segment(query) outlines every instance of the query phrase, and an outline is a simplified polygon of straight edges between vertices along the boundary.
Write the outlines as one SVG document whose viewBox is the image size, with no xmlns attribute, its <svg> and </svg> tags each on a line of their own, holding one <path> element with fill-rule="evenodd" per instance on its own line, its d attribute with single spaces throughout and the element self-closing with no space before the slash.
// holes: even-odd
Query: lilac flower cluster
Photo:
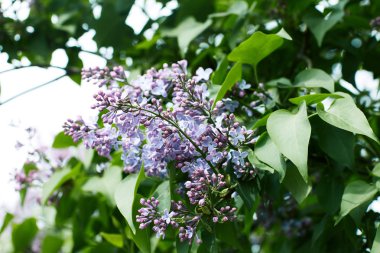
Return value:
<svg viewBox="0 0 380 253">
<path fill-rule="evenodd" d="M 272 106 L 270 100 L 274 101 L 266 90 L 263 83 L 259 83 L 254 89 L 251 84 L 248 83 L 244 80 L 240 80 L 242 81 L 237 82 L 230 92 L 228 97 L 222 100 L 224 104 L 224 109 L 229 112 L 234 113 L 239 110 L 249 117 L 253 116 L 255 112 L 260 114 L 264 114 L 267 106 Z M 244 100 L 250 103 L 243 104 L 245 103 L 240 103 L 242 99 L 246 98 L 249 97 L 249 99 Z"/>
<path fill-rule="evenodd" d="M 159 210 L 159 201 L 153 197 L 149 199 L 141 199 L 140 202 L 144 207 L 143 207 L 138 210 L 139 213 L 136 217 L 136 221 L 140 223 L 139 229 L 144 229 L 148 227 L 152 224 L 152 230 L 156 233 L 157 237 L 165 237 L 166 230 L 171 226 L 179 231 L 178 236 L 181 241 L 187 241 L 190 243 L 195 239 L 196 243 L 201 243 L 201 239 L 197 236 L 197 228 L 202 218 L 202 215 L 193 213 L 187 209 L 181 201 L 176 202 L 172 200 L 171 207 L 172 212 L 165 209 L 162 213 Z"/>
<path fill-rule="evenodd" d="M 137 218 L 141 229 L 152 225 L 152 229 L 163 238 L 168 227 L 178 228 L 180 239 L 190 241 L 194 238 L 200 221 L 223 222 L 236 220 L 236 208 L 230 206 L 230 196 L 235 186 L 226 177 L 227 170 L 232 171 L 236 180 L 254 176 L 256 169 L 248 160 L 247 147 L 254 142 L 254 133 L 238 123 L 225 101 L 218 101 L 213 108 L 214 101 L 210 99 L 207 85 L 212 69 L 198 69 L 195 76 L 189 77 L 187 71 L 187 61 L 179 61 L 170 67 L 165 64 L 161 70 L 151 69 L 136 80 L 128 82 L 125 77 L 125 72 L 121 67 L 100 69 L 99 68 L 83 70 L 82 74 L 84 79 L 91 81 L 104 88 L 93 96 L 96 102 L 92 108 L 101 111 L 102 126 L 87 124 L 80 118 L 76 121 L 68 120 L 64 125 L 64 131 L 76 141 L 83 140 L 86 147 L 94 149 L 102 156 L 109 157 L 112 151 L 121 148 L 125 172 L 130 173 L 137 172 L 143 163 L 146 174 L 150 176 L 168 177 L 167 168 L 169 163 L 173 163 L 175 167 L 188 175 L 188 180 L 183 185 L 190 204 L 186 209 L 182 202 L 173 202 L 170 210 L 158 211 L 159 202 L 155 198 L 141 200 L 142 207 Z M 242 82 L 242 89 L 248 89 L 250 85 Z M 113 84 L 123 82 L 123 86 Z"/>
<path fill-rule="evenodd" d="M 223 199 L 230 194 L 233 187 L 228 185 L 223 174 L 216 174 L 211 171 L 207 164 L 203 163 L 199 158 L 196 168 L 190 172 L 189 180 L 185 182 L 186 194 L 191 205 L 195 206 L 195 211 L 189 211 L 180 200 L 178 203 L 173 201 L 171 211 L 164 210 L 163 213 L 158 211 L 159 201 L 153 197 L 147 200 L 143 199 L 140 202 L 144 207 L 138 210 L 137 220 L 140 224 L 140 229 L 146 228 L 151 224 L 153 224 L 152 230 L 159 236 L 165 237 L 165 232 L 170 224 L 174 228 L 178 228 L 179 232 L 179 237 L 181 241 L 185 241 L 192 242 L 193 238 L 196 234 L 199 222 L 203 219 L 207 221 L 211 221 L 215 223 L 222 223 L 235 220 L 237 218 L 236 213 L 237 209 L 228 205 L 224 205 Z M 212 202 L 216 200 L 222 204 Z M 196 241 L 200 242 L 199 237 Z"/>
<path fill-rule="evenodd" d="M 158 209 L 159 201 L 153 197 L 150 199 L 146 200 L 142 198 L 140 201 L 141 205 L 145 206 L 145 207 L 138 209 L 139 215 L 136 216 L 136 220 L 140 223 L 139 229 L 144 229 L 148 227 L 152 223 L 154 224 L 153 229 L 157 234 L 159 236 L 165 237 L 165 231 L 168 225 L 172 223 L 175 224 L 175 222 L 170 219 L 177 214 L 172 211 L 169 215 L 167 209 L 163 216 L 159 215 Z"/>
<path fill-rule="evenodd" d="M 76 141 L 83 139 L 86 147 L 94 149 L 99 153 L 97 154 L 107 157 L 109 157 L 112 148 L 117 149 L 118 147 L 118 142 L 117 140 L 118 136 L 117 131 L 115 128 L 108 125 L 103 128 L 99 128 L 95 125 L 86 125 L 83 120 L 80 118 L 75 121 L 69 119 L 63 126 L 65 134 L 72 136 L 73 140 Z"/>
<path fill-rule="evenodd" d="M 48 180 L 56 168 L 64 166 L 70 156 L 70 152 L 68 150 L 48 148 L 40 143 L 38 131 L 32 127 L 26 127 L 26 128 L 13 124 L 12 126 L 17 128 L 20 130 L 15 146 L 21 157 L 26 157 L 22 168 L 18 168 L 11 172 L 15 186 L 16 191 L 26 190 L 30 191 L 32 189 L 37 191 L 41 190 L 41 186 Z M 39 197 L 35 199 L 39 199 Z"/>
<path fill-rule="evenodd" d="M 112 81 L 125 81 L 126 79 L 125 71 L 124 71 L 123 67 L 119 66 L 116 67 L 115 67 L 111 70 L 107 67 L 100 69 L 99 67 L 91 68 L 86 68 L 82 69 L 82 74 L 81 72 L 82 79 L 87 81 L 91 81 L 95 84 L 101 87 L 107 84 Z"/>
<path fill-rule="evenodd" d="M 252 131 L 247 130 L 236 121 L 234 115 L 225 111 L 223 102 L 219 101 L 214 109 L 212 109 L 213 101 L 208 97 L 207 82 L 211 70 L 198 69 L 196 77 L 187 78 L 187 61 L 181 61 L 169 68 L 166 64 L 162 70 L 151 69 L 144 75 L 127 85 L 120 87 L 108 87 L 105 91 L 101 90 L 94 96 L 96 103 L 93 107 L 102 112 L 103 128 L 93 125 L 88 125 L 80 119 L 76 121 L 70 120 L 64 124 L 65 133 L 73 137 L 75 141 L 82 139 L 87 147 L 96 149 L 100 155 L 108 157 L 111 151 L 122 147 L 123 151 L 122 158 L 127 172 L 135 172 L 140 168 L 142 161 L 148 175 L 165 176 L 168 162 L 175 161 L 177 167 L 180 168 L 201 158 L 215 171 L 219 168 L 232 164 L 238 177 L 252 173 L 253 167 L 247 160 L 247 152 L 241 151 L 240 147 L 248 144 L 253 138 Z M 103 84 L 121 80 L 127 83 L 120 66 L 111 70 L 107 68 L 101 70 L 97 68 L 83 71 L 83 76 L 88 80 Z M 186 171 L 189 165 L 181 170 Z"/>
<path fill-rule="evenodd" d="M 26 188 L 34 181 L 39 179 L 38 171 L 37 170 L 33 170 L 28 173 L 26 173 L 22 170 L 20 171 L 16 171 L 14 175 L 14 179 L 16 183 L 16 190 L 19 191 Z"/>
<path fill-rule="evenodd" d="M 224 180 L 224 175 L 220 174 L 210 173 L 209 170 L 202 167 L 198 167 L 191 173 L 189 177 L 189 181 L 185 182 L 185 186 L 187 190 L 187 195 L 191 204 L 195 205 L 199 205 L 200 207 L 208 205 L 207 201 L 209 200 L 209 193 L 221 193 L 227 186 Z"/>
</svg>

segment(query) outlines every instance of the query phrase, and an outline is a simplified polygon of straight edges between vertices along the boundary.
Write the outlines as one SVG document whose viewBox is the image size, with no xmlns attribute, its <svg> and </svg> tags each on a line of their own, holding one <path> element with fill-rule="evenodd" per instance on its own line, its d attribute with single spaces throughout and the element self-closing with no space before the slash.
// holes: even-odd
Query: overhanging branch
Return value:
<svg viewBox="0 0 380 253">
<path fill-rule="evenodd" d="M 35 65 L 23 66 L 19 66 L 9 69 L 1 71 L 0 70 L 0 74 L 2 74 L 13 71 L 22 69 L 34 67 L 45 68 L 54 68 L 66 71 L 67 75 L 73 74 L 77 74 L 80 73 L 80 69 L 78 68 L 65 68 L 56 66 L 48 65 L 37 65 L 33 64 Z"/>
<path fill-rule="evenodd" d="M 41 84 L 29 89 L 22 92 L 2 102 L 0 102 L 0 106 L 5 104 L 21 96 L 31 92 L 40 88 L 56 81 L 66 76 L 66 73 L 65 73 L 51 80 Z"/>
</svg>

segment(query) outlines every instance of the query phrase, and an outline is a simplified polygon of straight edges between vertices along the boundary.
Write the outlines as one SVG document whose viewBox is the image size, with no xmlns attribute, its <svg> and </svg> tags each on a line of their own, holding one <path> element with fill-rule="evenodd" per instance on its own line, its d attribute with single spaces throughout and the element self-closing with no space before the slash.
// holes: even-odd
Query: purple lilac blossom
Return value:
<svg viewBox="0 0 380 253">
<path fill-rule="evenodd" d="M 217 102 L 213 109 L 214 100 L 210 99 L 207 86 L 212 70 L 199 68 L 194 77 L 189 77 L 187 71 L 187 62 L 183 60 L 169 66 L 165 63 L 162 69 L 157 70 L 153 68 L 147 71 L 146 74 L 131 82 L 126 81 L 125 72 L 121 67 L 101 69 L 97 68 L 84 70 L 82 74 L 83 78 L 94 82 L 103 89 L 93 96 L 97 103 L 92 107 L 102 113 L 101 119 L 104 126 L 86 124 L 82 119 L 67 121 L 64 126 L 65 133 L 73 137 L 74 141 L 83 140 L 86 147 L 96 149 L 100 156 L 110 157 L 112 151 L 121 149 L 125 173 L 137 173 L 143 163 L 147 176 L 168 177 L 167 168 L 169 163 L 174 163 L 175 167 L 187 175 L 188 179 L 184 184 L 183 190 L 188 198 L 191 206 L 187 209 L 182 202 L 172 202 L 171 210 L 158 211 L 159 200 L 153 198 L 140 200 L 143 207 L 138 210 L 137 221 L 142 229 L 152 226 L 158 237 L 164 238 L 168 226 L 179 229 L 179 237 L 181 241 L 200 241 L 196 234 L 200 220 L 206 219 L 221 223 L 236 220 L 236 208 L 229 206 L 225 198 L 231 194 L 233 190 L 223 174 L 230 165 L 238 179 L 246 175 L 254 175 L 254 166 L 249 163 L 245 146 L 251 144 L 254 136 L 252 131 L 239 124 L 232 113 L 239 105 L 228 99 Z M 249 89 L 250 85 L 245 82 L 237 84 L 241 90 Z M 118 88 L 117 82 L 124 82 L 123 86 Z M 211 203 L 219 198 L 218 206 Z"/>
<path fill-rule="evenodd" d="M 204 159 L 212 168 L 233 158 L 235 165 L 242 166 L 244 162 L 236 163 L 236 156 L 229 155 L 231 148 L 239 150 L 239 146 L 249 142 L 252 138 L 252 131 L 248 131 L 237 123 L 233 114 L 225 114 L 223 107 L 233 112 L 234 108 L 228 108 L 228 100 L 218 102 L 215 109 L 212 108 L 213 101 L 208 98 L 209 94 L 206 83 L 210 76 L 212 70 L 199 68 L 193 78 L 187 77 L 187 62 L 183 60 L 169 68 L 166 63 L 161 70 L 151 69 L 144 75 L 129 84 L 125 80 L 125 72 L 121 67 L 99 69 L 99 68 L 83 70 L 83 77 L 87 80 L 98 80 L 113 83 L 117 81 L 123 81 L 128 84 L 120 88 L 110 87 L 94 95 L 96 102 L 93 108 L 103 112 L 102 117 L 104 128 L 100 129 L 96 126 L 87 125 L 81 120 L 67 122 L 64 127 L 67 134 L 72 136 L 75 142 L 82 139 L 87 147 L 96 149 L 100 155 L 108 157 L 113 150 L 122 147 L 123 153 L 122 158 L 127 172 L 136 172 L 143 162 L 148 175 L 165 176 L 168 162 L 175 161 L 178 168 L 182 167 L 184 162 L 190 163 L 200 158 Z M 171 108 L 166 109 L 161 99 L 171 96 L 173 104 Z M 251 86 L 242 81 L 238 86 L 245 90 Z M 141 126 L 145 126 L 145 130 L 141 130 Z"/>
<path fill-rule="evenodd" d="M 180 229 L 178 235 L 181 241 L 185 240 L 191 243 L 195 234 L 197 244 L 201 242 L 199 238 L 196 236 L 196 232 L 198 224 L 201 218 L 202 217 L 196 214 L 192 214 L 184 205 L 181 201 L 176 202 L 172 200 L 171 207 L 173 211 L 169 211 L 166 209 L 162 212 L 158 211 L 159 201 L 153 197 L 149 199 L 140 199 L 140 202 L 143 207 L 138 210 L 138 214 L 136 217 L 136 221 L 140 223 L 139 228 L 144 229 L 152 225 L 152 229 L 156 234 L 157 237 L 165 238 L 166 231 L 169 226 Z"/>
<path fill-rule="evenodd" d="M 95 125 L 91 126 L 87 125 L 82 119 L 78 119 L 77 121 L 69 120 L 65 123 L 64 128 L 64 132 L 68 135 L 72 136 L 75 142 L 82 139 L 86 147 L 94 149 L 102 156 L 109 157 L 112 149 L 117 149 L 118 145 L 118 140 L 117 142 L 118 134 L 117 129 L 108 125 L 103 128 L 99 128 Z"/>
</svg>

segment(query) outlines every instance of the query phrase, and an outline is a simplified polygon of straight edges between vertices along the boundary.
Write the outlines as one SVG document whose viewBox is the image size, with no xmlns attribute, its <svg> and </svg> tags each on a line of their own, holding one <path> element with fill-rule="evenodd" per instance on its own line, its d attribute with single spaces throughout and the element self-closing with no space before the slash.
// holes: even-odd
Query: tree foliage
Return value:
<svg viewBox="0 0 380 253">
<path fill-rule="evenodd" d="M 170 6 L 174 1 L 135 1 L 108 0 L 100 1 L 46 0 L 30 2 L 30 12 L 25 20 L 17 19 L 4 10 L 0 15 L 0 47 L 16 68 L 29 67 L 18 65 L 25 56 L 33 66 L 49 67 L 53 50 L 64 49 L 70 61 L 64 68 L 68 76 L 79 83 L 82 63 L 79 53 L 85 51 L 75 41 L 91 30 L 95 31 L 94 40 L 99 48 L 91 53 L 105 58 L 109 66 L 127 65 L 125 79 L 106 74 L 104 79 L 120 88 L 130 84 L 140 74 L 153 67 L 160 68 L 165 63 L 175 63 L 184 58 L 188 60 L 188 74 L 199 77 L 210 68 L 214 71 L 206 82 L 212 101 L 210 111 L 219 108 L 220 103 L 232 105 L 237 123 L 253 132 L 255 139 L 238 147 L 248 167 L 252 166 L 253 176 L 237 177 L 231 164 L 219 167 L 209 162 L 210 167 L 226 177 L 228 188 L 214 195 L 236 207 L 236 218 L 229 222 L 203 222 L 194 233 L 199 240 L 181 241 L 181 230 L 168 228 L 165 238 L 157 238 L 150 228 L 141 229 L 136 217 L 147 204 L 142 199 L 153 197 L 158 200 L 157 209 L 169 217 L 171 201 L 182 200 L 186 206 L 195 206 L 194 210 L 207 216 L 212 211 L 202 204 L 195 204 L 177 192 L 181 183 L 190 182 L 192 178 L 177 168 L 175 159 L 166 164 L 164 177 L 150 176 L 142 162 L 140 171 L 128 171 L 121 155 L 126 151 L 112 146 L 107 154 L 92 152 L 85 158 L 72 157 L 66 162 L 54 167 L 54 172 L 42 186 L 41 206 L 54 217 L 46 226 L 37 226 L 39 217 L 31 217 L 19 222 L 9 212 L 4 219 L 0 234 L 10 227 L 14 252 L 25 252 L 32 249 L 33 241 L 40 241 L 40 252 L 351 252 L 377 252 L 380 244 L 378 222 L 378 214 L 367 207 L 377 197 L 380 187 L 379 174 L 379 97 L 377 91 L 364 89 L 355 76 L 360 69 L 371 71 L 376 79 L 379 75 L 380 41 L 380 1 L 367 1 L 343 0 L 333 5 L 325 1 L 214 0 L 206 1 L 183 0 L 167 15 L 155 15 L 148 4 L 154 4 L 155 10 Z M 40 169 L 38 163 L 26 163 L 17 179 L 21 183 L 20 196 L 24 199 Z M 136 31 L 126 24 L 126 18 L 139 8 L 148 19 L 140 31 Z M 65 134 L 58 133 L 52 148 L 78 150 L 84 145 L 72 142 Z M 98 124 L 101 129 L 107 122 L 108 108 L 100 112 Z M 186 137 L 186 130 L 176 125 L 182 137 Z M 164 101 L 163 106 L 170 109 L 169 101 Z M 104 167 L 99 174 L 99 165 Z"/>
</svg>

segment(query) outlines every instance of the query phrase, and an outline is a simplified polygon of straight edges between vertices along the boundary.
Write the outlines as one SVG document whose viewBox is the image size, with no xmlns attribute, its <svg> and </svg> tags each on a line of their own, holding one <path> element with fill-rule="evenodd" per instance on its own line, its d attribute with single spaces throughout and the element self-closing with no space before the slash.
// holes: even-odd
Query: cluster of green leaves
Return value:
<svg viewBox="0 0 380 253">
<path fill-rule="evenodd" d="M 54 215 L 52 224 L 42 229 L 42 252 L 138 252 L 299 252 L 362 252 L 372 248 L 371 252 L 378 252 L 380 247 L 380 231 L 377 232 L 378 214 L 366 208 L 378 196 L 380 172 L 379 160 L 380 150 L 377 136 L 380 136 L 379 104 L 369 96 L 368 90 L 353 92 L 344 88 L 329 75 L 335 65 L 341 64 L 343 79 L 351 83 L 355 89 L 355 71 L 361 68 L 372 71 L 377 78 L 380 74 L 377 62 L 380 56 L 379 42 L 373 34 L 379 27 L 371 26 L 371 22 L 380 12 L 380 3 L 376 1 L 343 1 L 320 12 L 315 7 L 320 1 L 313 0 L 301 1 L 250 0 L 242 1 L 223 0 L 205 1 L 183 0 L 170 16 L 150 19 L 139 34 L 135 34 L 131 28 L 125 25 L 125 20 L 132 8 L 133 1 L 106 0 L 100 1 L 46 0 L 32 3 L 29 17 L 23 22 L 0 16 L 0 25 L 7 29 L 0 30 L 1 50 L 9 55 L 11 60 L 26 57 L 35 65 L 48 66 L 54 49 L 63 48 L 69 57 L 67 72 L 76 82 L 81 64 L 78 54 L 82 49 L 66 43 L 71 38 L 77 39 L 91 28 L 96 32 L 94 39 L 99 47 L 111 47 L 115 50 L 109 64 L 123 64 L 128 57 L 132 59 L 131 72 L 136 72 L 183 58 L 188 60 L 192 71 L 199 66 L 214 68 L 211 91 L 216 102 L 224 98 L 238 100 L 242 106 L 259 99 L 253 91 L 260 91 L 267 95 L 260 108 L 253 109 L 253 115 L 249 117 L 244 110 L 238 109 L 236 115 L 245 126 L 255 130 L 259 137 L 248 158 L 258 169 L 257 180 L 253 183 L 241 183 L 237 189 L 240 197 L 238 222 L 217 227 L 215 235 L 201 233 L 203 243 L 199 246 L 180 243 L 172 230 L 165 240 L 159 240 L 147 230 L 139 230 L 134 218 L 141 197 L 155 196 L 160 199 L 163 210 L 169 205 L 176 182 L 173 173 L 169 181 L 145 177 L 143 172 L 133 175 L 123 175 L 120 153 L 114 153 L 109 167 L 100 175 L 96 171 L 96 165 L 108 161 L 93 154 L 85 162 L 72 157 L 66 167 L 58 170 L 43 187 L 42 201 Z M 298 201 L 297 218 L 310 217 L 314 226 L 302 237 L 285 237 L 280 221 L 268 227 L 262 225 L 256 218 L 259 206 L 272 204 L 280 208 L 288 191 Z M 38 232 L 37 218 L 29 218 L 20 223 L 12 221 L 13 215 L 9 214 L 5 217 L 0 235 L 8 225 L 12 227 L 12 239 L 15 252 L 26 252 Z M 235 84 L 243 79 L 253 85 L 243 98 L 234 95 Z M 60 133 L 53 144 L 56 149 L 70 147 L 74 144 Z M 159 27 L 151 39 L 143 35 L 156 22 Z M 92 13 L 94 6 L 102 6 L 101 16 L 96 19 Z M 29 33 L 27 27 L 33 27 L 35 32 Z M 52 22 L 53 14 L 58 21 Z M 164 6 L 168 1 L 159 1 Z"/>
</svg>

